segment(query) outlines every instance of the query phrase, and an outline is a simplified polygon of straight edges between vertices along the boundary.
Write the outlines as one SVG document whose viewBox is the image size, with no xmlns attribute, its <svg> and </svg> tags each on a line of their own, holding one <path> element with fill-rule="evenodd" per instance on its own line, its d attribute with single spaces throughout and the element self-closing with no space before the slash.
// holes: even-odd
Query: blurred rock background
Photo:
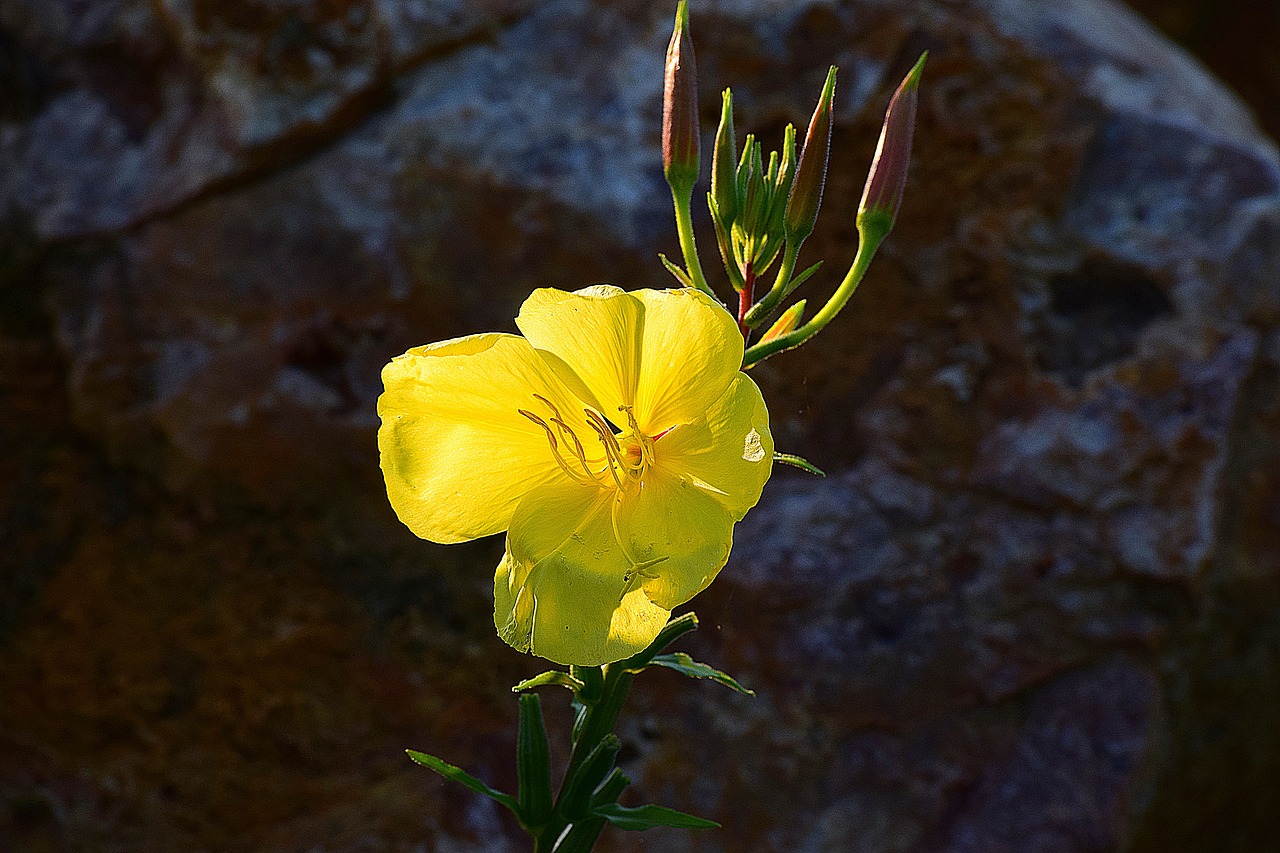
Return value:
<svg viewBox="0 0 1280 853">
<path fill-rule="evenodd" d="M 413 539 L 386 508 L 373 444 L 380 364 L 416 343 L 512 325 L 521 299 L 535 286 L 669 286 L 654 254 L 677 252 L 658 151 L 661 64 L 673 8 L 636 0 L 242 0 L 0 0 L 0 849 L 30 851 L 510 851 L 521 837 L 496 809 L 407 762 L 403 747 L 428 750 L 511 787 L 515 681 L 542 668 L 505 647 L 492 632 L 490 587 L 499 542 L 442 548 Z M 804 256 L 829 260 L 810 297 L 828 290 L 854 248 L 852 217 L 889 91 L 922 49 L 930 50 L 905 213 L 853 304 L 813 345 L 759 366 L 779 445 L 831 471 L 825 481 L 781 470 L 743 526 L 730 567 L 695 604 L 705 626 L 686 647 L 758 689 L 754 700 L 659 673 L 644 677 L 624 722 L 624 765 L 646 797 L 723 821 L 721 832 L 607 834 L 604 850 L 1044 853 L 1271 850 L 1280 846 L 1280 191 L 1278 13 L 1262 0 L 1133 0 L 1248 98 L 1248 107 L 1182 50 L 1111 0 L 838 0 L 704 0 L 692 8 L 707 143 L 724 85 L 734 87 L 739 128 L 776 145 L 786 122 L 805 123 L 828 63 L 842 66 L 826 210 Z"/>
</svg>

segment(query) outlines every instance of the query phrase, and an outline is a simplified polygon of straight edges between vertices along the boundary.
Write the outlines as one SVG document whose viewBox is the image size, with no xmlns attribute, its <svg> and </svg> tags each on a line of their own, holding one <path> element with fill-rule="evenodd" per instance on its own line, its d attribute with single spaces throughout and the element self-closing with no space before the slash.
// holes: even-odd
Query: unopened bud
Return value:
<svg viewBox="0 0 1280 853">
<path fill-rule="evenodd" d="M 926 51 L 898 87 L 889 105 L 858 213 L 860 229 L 865 221 L 873 220 L 882 237 L 891 228 L 896 218 L 906 184 L 918 98 L 918 86 L 927 55 Z"/>
<path fill-rule="evenodd" d="M 664 173 L 668 182 L 675 189 L 690 189 L 696 181 L 699 169 L 699 128 L 696 83 L 696 68 L 693 47 L 689 33 L 687 1 L 681 0 L 677 9 L 674 30 L 667 50 L 664 84 L 664 105 L 662 139 Z"/>
<path fill-rule="evenodd" d="M 786 310 L 771 326 L 761 339 L 760 343 L 766 342 L 791 332 L 798 326 L 806 305 L 806 300 L 800 300 Z"/>
<path fill-rule="evenodd" d="M 804 145 L 797 164 L 784 217 L 784 224 L 787 241 L 795 246 L 807 238 L 814 229 L 825 183 L 829 154 L 836 67 L 831 66 L 809 126 Z"/>
<path fill-rule="evenodd" d="M 722 113 L 715 140 L 711 178 L 711 193 L 719 219 L 726 227 L 734 222 L 737 212 L 736 168 L 737 162 L 736 142 L 734 136 L 732 96 L 731 90 L 726 89 L 723 94 Z"/>
</svg>

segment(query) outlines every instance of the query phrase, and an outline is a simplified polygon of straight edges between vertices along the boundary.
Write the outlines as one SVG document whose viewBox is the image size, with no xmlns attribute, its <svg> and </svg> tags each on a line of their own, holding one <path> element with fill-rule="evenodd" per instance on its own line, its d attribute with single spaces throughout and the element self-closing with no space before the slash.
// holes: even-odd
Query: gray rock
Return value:
<svg viewBox="0 0 1280 853">
<path fill-rule="evenodd" d="M 922 48 L 929 50 L 912 173 L 900 222 L 847 312 L 808 347 L 758 366 L 779 446 L 832 472 L 821 482 L 783 470 L 744 524 L 729 568 L 695 604 L 704 620 L 694 650 L 760 691 L 749 700 L 659 675 L 642 678 L 625 725 L 627 768 L 647 797 L 722 821 L 718 833 L 648 835 L 645 849 L 867 851 L 1261 851 L 1280 837 L 1272 807 L 1280 793 L 1280 334 L 1280 156 L 1223 86 L 1110 0 L 897 3 L 740 0 L 693 6 L 707 143 L 723 86 L 734 87 L 739 129 L 776 144 L 785 122 L 805 122 L 829 62 L 842 66 L 826 211 L 801 260 L 828 259 L 815 300 L 853 253 L 852 217 L 888 93 Z M 501 776 L 510 699 L 447 673 L 515 673 L 485 623 L 490 550 L 440 551 L 407 539 L 384 508 L 373 440 L 380 365 L 412 344 L 504 328 L 534 286 L 669 286 L 653 254 L 676 251 L 658 153 L 661 65 L 672 10 L 637 2 L 256 4 L 246 18 L 198 2 L 3 7 L 26 83 L 17 107 L 0 112 L 0 206 L 26 287 L 42 287 L 64 359 L 71 416 L 104 454 L 179 503 L 229 502 L 257 521 L 217 535 L 296 542 L 334 578 L 327 592 L 374 615 L 343 633 L 387 644 L 401 692 L 359 680 L 330 701 L 400 721 L 349 725 L 380 746 L 401 733 L 420 667 L 449 686 L 410 710 L 432 709 L 432 751 Z M 412 849 L 504 849 L 512 829 L 470 801 L 380 768 L 378 779 L 289 822 L 262 816 L 250 831 L 276 849 Z M 225 846 L 227 827 L 160 804 L 147 814 L 163 846 Z M 222 657 L 209 656 L 196 689 L 214 704 Z M 342 638 L 334 654 L 363 674 L 366 647 Z M 449 727 L 459 707 L 476 709 L 483 734 Z M 214 580 L 212 601 L 232 600 L 235 580 Z M 639 849 L 639 838 L 613 834 L 604 849 Z M 126 808 L 112 829 L 126 835 L 141 820 Z M 183 715 L 158 738 L 183 739 Z M 705 264 L 713 237 L 699 220 Z M 102 644 L 81 625 L 78 643 Z"/>
</svg>

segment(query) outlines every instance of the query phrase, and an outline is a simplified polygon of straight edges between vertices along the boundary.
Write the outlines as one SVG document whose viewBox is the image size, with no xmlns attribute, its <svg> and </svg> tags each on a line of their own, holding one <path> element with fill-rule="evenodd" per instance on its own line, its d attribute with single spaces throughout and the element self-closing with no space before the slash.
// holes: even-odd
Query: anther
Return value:
<svg viewBox="0 0 1280 853">
<path fill-rule="evenodd" d="M 570 479 L 582 485 L 589 485 L 593 483 L 599 485 L 599 481 L 587 470 L 588 479 L 583 479 L 582 475 L 570 469 L 564 460 L 559 447 L 559 443 L 553 430 L 542 418 L 526 410 L 518 409 L 518 413 L 527 418 L 542 428 L 546 433 L 551 446 L 552 456 L 559 466 Z"/>
</svg>

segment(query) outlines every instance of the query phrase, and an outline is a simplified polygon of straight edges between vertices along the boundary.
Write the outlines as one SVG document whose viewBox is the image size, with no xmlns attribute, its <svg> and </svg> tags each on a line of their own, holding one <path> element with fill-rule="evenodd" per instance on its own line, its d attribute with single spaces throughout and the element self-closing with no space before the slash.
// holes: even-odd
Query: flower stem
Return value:
<svg viewBox="0 0 1280 853">
<path fill-rule="evenodd" d="M 580 667 L 578 674 L 587 680 L 602 684 L 601 692 L 592 702 L 591 697 L 583 696 L 578 718 L 575 722 L 571 755 L 551 819 L 539 829 L 535 836 L 535 853 L 550 853 L 561 836 L 571 829 L 583 816 L 565 813 L 565 805 L 575 800 L 584 801 L 589 798 L 591 790 L 579 790 L 585 786 L 593 789 L 602 780 L 581 778 L 584 764 L 588 758 L 612 732 L 635 675 L 616 664 L 603 667 Z"/>
<path fill-rule="evenodd" d="M 788 241 L 785 246 L 783 257 L 778 273 L 773 285 L 763 298 L 743 318 L 748 326 L 753 328 L 762 324 L 793 289 L 791 285 L 791 278 L 798 258 L 799 244 Z"/>
<path fill-rule="evenodd" d="M 738 325 L 745 342 L 749 340 L 751 329 L 746 319 L 754 301 L 754 288 L 756 277 L 752 264 L 748 263 L 744 272 L 744 284 L 739 293 Z"/>
<path fill-rule="evenodd" d="M 881 222 L 860 217 L 861 233 L 862 238 L 854 260 L 847 274 L 833 295 L 817 314 L 802 326 L 786 334 L 754 344 L 745 353 L 743 365 L 744 369 L 774 354 L 797 347 L 805 342 L 819 331 L 836 316 L 846 303 L 862 279 L 876 251 L 891 227 L 892 222 L 883 227 Z"/>
<path fill-rule="evenodd" d="M 693 231 L 691 209 L 692 186 L 690 192 L 684 193 L 672 192 L 678 236 L 687 271 L 694 286 L 710 296 L 715 297 L 705 278 L 698 255 Z"/>
</svg>

